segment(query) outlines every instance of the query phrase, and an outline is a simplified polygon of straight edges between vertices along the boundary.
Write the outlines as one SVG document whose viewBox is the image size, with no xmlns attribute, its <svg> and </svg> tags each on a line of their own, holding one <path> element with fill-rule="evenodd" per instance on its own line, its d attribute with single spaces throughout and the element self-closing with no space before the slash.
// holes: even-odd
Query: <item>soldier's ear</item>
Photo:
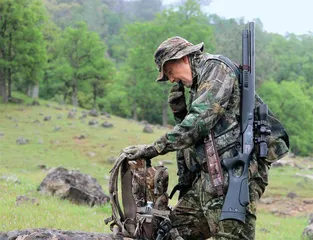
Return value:
<svg viewBox="0 0 313 240">
<path fill-rule="evenodd" d="M 188 56 L 183 56 L 182 59 L 185 64 L 189 63 L 189 59 Z"/>
</svg>

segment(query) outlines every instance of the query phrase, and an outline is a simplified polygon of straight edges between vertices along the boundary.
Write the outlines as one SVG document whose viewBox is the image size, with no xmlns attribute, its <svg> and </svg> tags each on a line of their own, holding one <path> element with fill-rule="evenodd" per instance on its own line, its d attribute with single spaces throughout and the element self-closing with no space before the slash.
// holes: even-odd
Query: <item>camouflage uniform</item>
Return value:
<svg viewBox="0 0 313 240">
<path fill-rule="evenodd" d="M 190 91 L 190 102 L 188 108 L 188 112 L 183 110 L 184 114 L 176 114 L 177 125 L 171 131 L 154 142 L 154 146 L 159 154 L 165 154 L 171 151 L 177 151 L 179 183 L 183 185 L 191 185 L 188 191 L 178 202 L 173 210 L 171 218 L 174 229 L 178 230 L 179 235 L 187 239 L 205 239 L 211 237 L 218 239 L 254 239 L 255 233 L 256 209 L 256 203 L 263 193 L 268 182 L 267 176 L 270 163 L 283 156 L 288 150 L 288 143 L 280 129 L 271 136 L 272 140 L 269 144 L 269 155 L 267 159 L 262 161 L 253 156 L 249 170 L 250 203 L 247 208 L 246 219 L 246 225 L 230 220 L 219 222 L 224 197 L 218 197 L 212 187 L 206 165 L 206 160 L 204 150 L 204 139 L 212 128 L 218 152 L 221 159 L 235 156 L 238 146 L 240 129 L 239 124 L 240 91 L 236 74 L 225 62 L 219 60 L 213 55 L 202 53 L 203 44 L 194 45 L 179 37 L 174 37 L 165 41 L 160 45 L 155 54 L 155 59 L 160 71 L 157 81 L 167 80 L 163 72 L 163 65 L 166 61 L 188 55 L 192 72 L 193 82 Z M 224 171 L 225 186 L 224 193 L 226 193 L 228 185 L 228 172 Z M 177 231 L 172 231 L 172 239 L 182 239 L 177 236 Z M 262 101 L 256 95 L 256 106 Z"/>
</svg>

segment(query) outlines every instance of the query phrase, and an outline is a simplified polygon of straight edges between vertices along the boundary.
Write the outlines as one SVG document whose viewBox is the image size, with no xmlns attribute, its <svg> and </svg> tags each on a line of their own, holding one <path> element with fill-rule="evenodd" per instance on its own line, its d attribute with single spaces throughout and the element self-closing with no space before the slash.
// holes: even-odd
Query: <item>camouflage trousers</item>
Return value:
<svg viewBox="0 0 313 240">
<path fill-rule="evenodd" d="M 231 239 L 236 240 L 250 240 L 255 239 L 256 207 L 256 202 L 258 201 L 260 193 L 258 185 L 253 181 L 249 181 L 250 199 L 250 203 L 247 208 L 246 217 L 246 222 L 245 224 L 232 220 L 226 220 L 222 222 L 219 221 L 224 200 L 224 197 L 216 197 L 207 192 L 206 187 L 208 179 L 208 174 L 202 171 L 200 176 L 197 178 L 189 191 L 181 198 L 173 209 L 171 216 L 171 219 L 173 227 L 170 239 L 176 240 L 183 239 L 206 239 L 211 238 L 221 240 Z"/>
</svg>

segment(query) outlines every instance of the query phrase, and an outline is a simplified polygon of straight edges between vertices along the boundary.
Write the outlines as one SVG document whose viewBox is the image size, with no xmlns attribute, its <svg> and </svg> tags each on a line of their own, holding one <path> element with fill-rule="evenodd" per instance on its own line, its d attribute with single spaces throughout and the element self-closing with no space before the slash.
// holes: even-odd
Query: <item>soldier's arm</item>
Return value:
<svg viewBox="0 0 313 240">
<path fill-rule="evenodd" d="M 189 112 L 181 123 L 176 125 L 173 130 L 167 133 L 155 142 L 154 145 L 159 153 L 162 154 L 180 149 L 184 149 L 192 145 L 207 135 L 209 130 L 211 129 L 224 113 L 232 93 L 234 81 L 236 81 L 236 77 L 232 70 L 223 63 L 217 60 L 212 60 L 207 62 L 203 69 L 202 79 L 199 79 L 200 84 L 198 90 L 199 96 L 192 103 Z"/>
</svg>

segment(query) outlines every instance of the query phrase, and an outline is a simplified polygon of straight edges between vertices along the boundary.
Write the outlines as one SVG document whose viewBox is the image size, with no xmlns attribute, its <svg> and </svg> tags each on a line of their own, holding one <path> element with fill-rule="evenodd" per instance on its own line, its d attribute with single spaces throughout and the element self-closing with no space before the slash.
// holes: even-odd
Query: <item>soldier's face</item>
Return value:
<svg viewBox="0 0 313 240">
<path fill-rule="evenodd" d="M 163 71 L 171 83 L 173 83 L 181 81 L 185 87 L 191 87 L 192 83 L 192 73 L 188 58 L 189 57 L 185 56 L 183 58 L 166 62 L 163 67 Z"/>
</svg>

